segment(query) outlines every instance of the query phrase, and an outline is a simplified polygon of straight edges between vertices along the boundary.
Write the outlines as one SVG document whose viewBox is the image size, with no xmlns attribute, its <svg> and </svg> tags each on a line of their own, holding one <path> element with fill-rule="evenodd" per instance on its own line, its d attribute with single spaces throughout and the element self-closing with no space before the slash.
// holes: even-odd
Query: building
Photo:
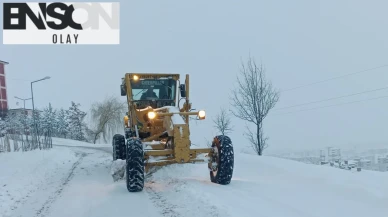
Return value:
<svg viewBox="0 0 388 217">
<path fill-rule="evenodd" d="M 361 168 L 367 169 L 371 167 L 372 165 L 372 164 L 371 160 L 363 159 L 361 159 L 359 163 Z"/>
<path fill-rule="evenodd" d="M 4 118 L 6 116 L 8 108 L 8 99 L 7 94 L 6 79 L 5 66 L 6 64 L 7 66 L 8 62 L 2 61 L 0 59 L 0 118 Z"/>
<path fill-rule="evenodd" d="M 341 159 L 341 150 L 338 148 L 329 147 L 326 149 L 320 150 L 320 158 L 322 162 L 329 162 L 334 161 L 339 162 Z"/>
<path fill-rule="evenodd" d="M 388 156 L 377 156 L 377 164 L 388 164 Z"/>
<path fill-rule="evenodd" d="M 377 170 L 380 171 L 384 172 L 388 171 L 388 155 L 377 155 L 375 156 L 376 158 L 375 162 L 377 166 Z"/>
<path fill-rule="evenodd" d="M 388 157 L 380 157 L 377 159 L 377 163 L 380 164 L 388 164 Z"/>
<path fill-rule="evenodd" d="M 32 117 L 33 111 L 32 109 L 28 109 L 19 108 L 15 109 L 10 109 L 8 110 L 8 114 L 23 114 L 23 113 L 27 116 L 28 116 Z M 36 110 L 36 112 L 41 112 L 37 110 Z"/>
</svg>

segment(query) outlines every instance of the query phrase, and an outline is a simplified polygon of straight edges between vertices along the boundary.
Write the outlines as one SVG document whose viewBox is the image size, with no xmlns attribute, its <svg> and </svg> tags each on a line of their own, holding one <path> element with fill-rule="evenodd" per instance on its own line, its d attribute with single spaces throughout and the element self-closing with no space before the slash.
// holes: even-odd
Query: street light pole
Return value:
<svg viewBox="0 0 388 217">
<path fill-rule="evenodd" d="M 36 124 L 35 115 L 34 103 L 33 94 L 33 83 L 48 79 L 51 79 L 49 78 L 51 77 L 47 76 L 43 78 L 38 80 L 34 81 L 31 82 L 31 97 L 32 101 L 33 113 L 33 120 L 35 128 L 35 130 L 39 146 L 40 150 L 41 148 L 39 136 L 39 132 Z"/>
<path fill-rule="evenodd" d="M 33 99 L 31 98 L 25 98 L 27 99 L 20 98 L 16 96 L 14 97 L 17 99 L 22 100 L 24 105 L 23 112 L 23 131 L 24 135 L 28 136 L 26 134 L 26 114 L 25 101 L 28 100 Z M 24 141 L 22 139 L 22 151 L 25 151 Z"/>
<path fill-rule="evenodd" d="M 16 96 L 15 97 L 15 98 L 23 101 L 24 105 L 24 114 L 25 112 L 25 108 L 26 110 L 25 105 L 25 101 L 28 100 L 33 99 L 31 98 L 25 98 L 27 99 L 20 98 Z"/>
</svg>

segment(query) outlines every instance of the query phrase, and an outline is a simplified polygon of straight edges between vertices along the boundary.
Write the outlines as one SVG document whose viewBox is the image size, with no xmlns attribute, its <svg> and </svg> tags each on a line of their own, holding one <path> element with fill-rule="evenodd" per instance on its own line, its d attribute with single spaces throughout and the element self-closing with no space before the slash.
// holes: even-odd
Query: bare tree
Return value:
<svg viewBox="0 0 388 217">
<path fill-rule="evenodd" d="M 253 133 L 248 126 L 247 129 L 248 131 L 245 135 L 258 155 L 262 155 L 264 149 L 268 146 L 267 142 L 268 138 L 264 136 L 263 129 L 263 121 L 269 112 L 279 100 L 279 92 L 274 89 L 270 81 L 266 80 L 265 74 L 265 70 L 261 64 L 258 66 L 250 56 L 245 66 L 243 62 L 239 76 L 237 76 L 238 87 L 233 90 L 231 99 L 232 101 L 232 105 L 236 110 L 231 112 L 235 116 L 254 125 L 256 129 Z"/>
<path fill-rule="evenodd" d="M 215 119 L 213 119 L 214 126 L 222 135 L 226 135 L 227 134 L 233 130 L 231 125 L 231 121 L 230 116 L 225 108 L 221 108 L 220 113 L 216 115 Z"/>
<path fill-rule="evenodd" d="M 205 144 L 206 142 L 207 147 L 211 147 L 212 145 L 212 141 L 206 138 L 204 138 L 205 140 Z"/>
<path fill-rule="evenodd" d="M 123 126 L 123 115 L 125 114 L 126 104 L 122 102 L 120 102 L 118 98 L 114 97 L 108 97 L 102 102 L 98 102 L 93 104 L 91 108 L 91 116 L 92 120 L 95 124 L 95 128 L 89 129 L 89 133 L 94 134 L 92 138 L 94 145 L 101 135 L 103 139 L 107 143 L 107 137 L 115 132 L 119 128 Z"/>
</svg>

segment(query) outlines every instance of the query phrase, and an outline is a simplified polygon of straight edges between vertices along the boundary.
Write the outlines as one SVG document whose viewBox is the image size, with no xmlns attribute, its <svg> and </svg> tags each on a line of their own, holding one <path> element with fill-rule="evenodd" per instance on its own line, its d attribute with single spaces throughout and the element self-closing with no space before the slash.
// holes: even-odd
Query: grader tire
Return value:
<svg viewBox="0 0 388 217">
<path fill-rule="evenodd" d="M 216 144 L 212 144 L 212 148 L 216 149 L 218 156 L 217 164 L 218 164 L 216 171 L 210 171 L 210 178 L 213 183 L 221 184 L 222 185 L 226 185 L 230 183 L 233 175 L 234 163 L 234 152 L 231 140 L 228 136 L 227 136 L 220 135 L 215 137 L 220 141 L 218 147 Z"/>
<path fill-rule="evenodd" d="M 112 147 L 113 145 L 113 159 L 114 161 L 118 159 L 125 160 L 126 158 L 126 153 L 125 138 L 123 135 L 117 134 L 113 136 Z"/>
<path fill-rule="evenodd" d="M 126 182 L 127 188 L 129 192 L 138 192 L 143 190 L 144 186 L 144 156 L 143 145 L 140 139 L 136 138 L 130 138 L 127 143 L 126 174 Z"/>
</svg>

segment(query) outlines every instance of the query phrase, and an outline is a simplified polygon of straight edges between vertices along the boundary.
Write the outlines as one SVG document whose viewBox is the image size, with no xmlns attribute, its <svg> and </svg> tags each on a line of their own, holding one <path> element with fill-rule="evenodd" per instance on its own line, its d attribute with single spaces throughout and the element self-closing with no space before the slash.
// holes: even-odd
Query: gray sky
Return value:
<svg viewBox="0 0 388 217">
<path fill-rule="evenodd" d="M 109 95 L 120 95 L 119 87 L 121 78 L 126 72 L 154 72 L 189 73 L 191 77 L 191 95 L 194 108 L 207 110 L 208 120 L 192 124 L 192 142 L 203 143 L 205 138 L 211 139 L 215 132 L 212 128 L 211 118 L 219 111 L 219 107 L 229 105 L 228 96 L 233 85 L 240 66 L 241 59 L 245 60 L 250 54 L 265 65 L 268 77 L 277 89 L 286 89 L 313 82 L 366 69 L 388 64 L 388 25 L 387 1 L 363 1 L 359 0 L 337 1 L 330 0 L 314 1 L 303 0 L 293 1 L 189 1 L 168 0 L 164 1 L 121 1 L 121 44 L 117 46 L 10 46 L 0 45 L 0 59 L 11 62 L 6 68 L 8 91 L 11 109 L 17 106 L 14 96 L 30 97 L 30 81 L 49 75 L 53 78 L 34 85 L 35 104 L 39 107 L 46 106 L 50 101 L 55 108 L 69 107 L 72 100 L 81 104 L 83 109 L 88 110 L 90 104 Z M 307 148 L 311 149 L 327 145 L 340 146 L 357 144 L 366 146 L 387 143 L 388 98 L 366 102 L 276 116 L 274 111 L 265 122 L 265 132 L 270 138 L 270 150 L 290 148 L 294 149 Z M 388 86 L 388 67 L 375 70 L 291 91 L 282 92 L 277 108 Z M 280 113 L 387 95 L 387 90 L 276 112 Z M 242 135 L 244 123 L 233 118 L 235 131 L 231 136 L 236 147 L 247 147 L 247 142 Z"/>
</svg>

